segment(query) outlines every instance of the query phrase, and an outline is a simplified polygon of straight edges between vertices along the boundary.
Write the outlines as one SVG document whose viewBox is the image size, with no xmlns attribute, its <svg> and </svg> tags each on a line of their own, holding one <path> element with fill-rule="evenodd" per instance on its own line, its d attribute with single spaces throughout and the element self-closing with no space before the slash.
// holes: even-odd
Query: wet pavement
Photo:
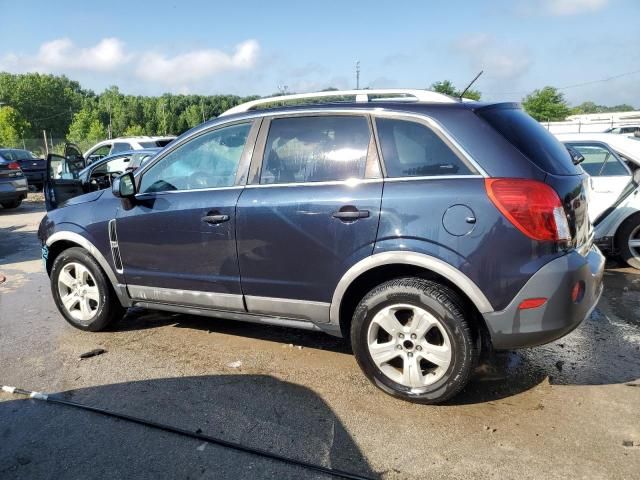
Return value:
<svg viewBox="0 0 640 480">
<path fill-rule="evenodd" d="M 608 265 L 603 298 L 591 317 L 569 335 L 547 346 L 493 355 L 479 367 L 467 389 L 445 406 L 419 406 L 392 399 L 368 383 L 342 341 L 323 334 L 135 309 L 112 331 L 92 334 L 75 330 L 64 322 L 51 301 L 48 279 L 42 270 L 35 231 L 43 213 L 41 203 L 27 203 L 15 211 L 0 211 L 0 274 L 8 278 L 0 287 L 0 383 L 57 393 L 66 398 L 152 419 L 306 460 L 379 478 L 640 478 L 640 273 L 612 262 Z M 328 478 L 301 469 L 84 412 L 0 394 L 0 478 Z M 78 355 L 98 347 L 107 353 L 80 361 Z"/>
</svg>

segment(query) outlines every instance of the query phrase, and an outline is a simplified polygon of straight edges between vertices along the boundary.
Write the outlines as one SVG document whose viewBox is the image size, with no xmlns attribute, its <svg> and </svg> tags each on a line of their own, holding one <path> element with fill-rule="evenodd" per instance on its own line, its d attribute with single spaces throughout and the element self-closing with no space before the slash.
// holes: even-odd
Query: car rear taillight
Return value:
<svg viewBox="0 0 640 480">
<path fill-rule="evenodd" d="M 571 236 L 566 215 L 558 195 L 549 185 L 535 180 L 512 178 L 491 178 L 484 180 L 488 196 L 501 213 L 519 230 L 529 238 L 540 241 L 569 241 Z"/>
<path fill-rule="evenodd" d="M 20 164 L 16 162 L 10 162 L 8 165 L 8 169 L 11 170 L 20 170 Z"/>
</svg>

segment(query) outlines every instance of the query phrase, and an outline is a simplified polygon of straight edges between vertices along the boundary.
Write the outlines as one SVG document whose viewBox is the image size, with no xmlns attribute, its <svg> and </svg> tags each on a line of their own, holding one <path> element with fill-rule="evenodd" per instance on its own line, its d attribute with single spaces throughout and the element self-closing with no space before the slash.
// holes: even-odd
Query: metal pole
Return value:
<svg viewBox="0 0 640 480">
<path fill-rule="evenodd" d="M 50 154 L 49 153 L 48 143 L 46 134 L 46 130 L 43 130 L 43 134 L 45 150 L 46 155 Z"/>
<path fill-rule="evenodd" d="M 360 68 L 360 61 L 357 61 L 356 64 L 356 89 L 359 89 Z"/>
</svg>

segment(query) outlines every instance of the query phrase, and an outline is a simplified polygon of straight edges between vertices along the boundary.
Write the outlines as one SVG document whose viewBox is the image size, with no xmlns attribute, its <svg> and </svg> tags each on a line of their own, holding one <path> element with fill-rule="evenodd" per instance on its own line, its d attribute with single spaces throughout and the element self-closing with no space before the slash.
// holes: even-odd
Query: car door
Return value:
<svg viewBox="0 0 640 480">
<path fill-rule="evenodd" d="M 280 116 L 264 120 L 251 169 L 249 183 L 240 197 L 237 210 L 238 251 L 242 285 L 248 311 L 252 313 L 275 315 L 325 322 L 329 320 L 329 306 L 334 289 L 342 275 L 358 261 L 372 254 L 379 218 L 382 184 L 377 152 L 368 115 L 318 114 L 314 116 Z"/>
<path fill-rule="evenodd" d="M 188 137 L 168 150 L 144 167 L 136 177 L 137 193 L 133 201 L 124 202 L 118 213 L 111 239 L 118 244 L 124 274 L 130 295 L 134 300 L 215 309 L 244 311 L 236 250 L 236 205 L 244 182 L 258 127 L 251 120 L 239 123 L 211 128 Z"/>
<path fill-rule="evenodd" d="M 47 169 L 44 188 L 45 203 L 47 211 L 55 209 L 68 200 L 85 193 L 82 180 L 78 177 L 84 162 L 80 162 L 75 158 L 70 159 L 64 156 L 53 154 L 49 154 L 46 161 Z"/>
<path fill-rule="evenodd" d="M 589 216 L 592 222 L 603 212 L 616 202 L 632 178 L 631 171 L 609 146 L 601 142 L 568 142 L 566 143 L 580 153 L 585 158 L 580 164 L 590 177 L 589 182 L 590 187 Z"/>
</svg>

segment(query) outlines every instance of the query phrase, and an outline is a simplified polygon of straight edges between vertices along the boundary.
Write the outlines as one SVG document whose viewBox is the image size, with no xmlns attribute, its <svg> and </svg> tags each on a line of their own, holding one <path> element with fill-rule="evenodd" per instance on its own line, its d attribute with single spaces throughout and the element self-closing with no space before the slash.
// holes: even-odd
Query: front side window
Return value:
<svg viewBox="0 0 640 480">
<path fill-rule="evenodd" d="M 399 177 L 454 175 L 467 175 L 473 173 L 434 131 L 424 125 L 410 121 L 382 118 L 377 118 L 376 125 L 388 178 Z"/>
<path fill-rule="evenodd" d="M 569 144 L 585 158 L 579 165 L 591 176 L 617 176 L 630 175 L 618 158 L 608 149 L 601 145 L 595 144 Z"/>
<path fill-rule="evenodd" d="M 367 118 L 363 116 L 337 116 L 300 117 L 285 118 L 272 120 L 267 138 L 260 180 L 260 184 L 297 183 L 346 180 L 353 178 L 359 179 L 364 177 L 370 137 L 370 131 Z"/>
<path fill-rule="evenodd" d="M 192 190 L 233 186 L 241 156 L 251 127 L 251 123 L 245 123 L 222 128 L 205 133 L 186 142 L 170 153 L 153 166 L 143 175 L 140 186 L 140 192 L 145 193 L 178 190 Z"/>
</svg>

